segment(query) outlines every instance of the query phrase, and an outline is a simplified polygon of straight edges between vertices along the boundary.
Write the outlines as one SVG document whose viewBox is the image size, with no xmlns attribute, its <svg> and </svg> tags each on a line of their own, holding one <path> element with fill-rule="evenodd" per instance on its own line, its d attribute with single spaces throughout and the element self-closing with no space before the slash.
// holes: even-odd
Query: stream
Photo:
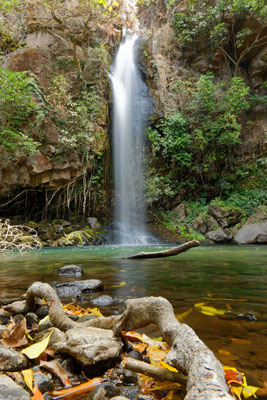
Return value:
<svg viewBox="0 0 267 400">
<path fill-rule="evenodd" d="M 191 326 L 202 340 L 206 343 L 224 365 L 232 366 L 245 373 L 250 385 L 267 386 L 267 287 L 266 283 L 267 261 L 267 246 L 227 246 L 201 246 L 174 257 L 158 259 L 126 260 L 122 258 L 140 251 L 150 251 L 162 249 L 162 247 L 118 246 L 108 246 L 73 248 L 48 248 L 37 252 L 20 254 L 16 253 L 0 255 L 0 302 L 18 296 L 26 291 L 30 284 L 37 280 L 49 283 L 64 279 L 55 275 L 54 270 L 64 265 L 75 264 L 82 266 L 84 272 L 83 279 L 101 279 L 105 287 L 104 292 L 87 294 L 78 301 L 83 307 L 90 306 L 90 300 L 102 294 L 107 294 L 121 299 L 145 296 L 162 296 L 168 299 L 173 306 L 176 314 L 181 314 L 190 310 L 182 319 Z M 193 307 L 199 303 L 205 303 L 204 305 L 228 311 L 221 315 L 204 315 L 199 307 Z M 119 302 L 116 306 L 100 308 L 104 315 L 123 312 L 123 305 Z M 154 332 L 148 332 L 152 337 Z"/>
</svg>

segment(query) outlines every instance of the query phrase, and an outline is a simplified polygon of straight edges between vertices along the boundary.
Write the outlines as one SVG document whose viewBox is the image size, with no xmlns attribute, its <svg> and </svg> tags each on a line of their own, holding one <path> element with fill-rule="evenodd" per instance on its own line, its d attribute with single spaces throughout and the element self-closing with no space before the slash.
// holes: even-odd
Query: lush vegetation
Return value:
<svg viewBox="0 0 267 400">
<path fill-rule="evenodd" d="M 30 154 L 36 152 L 40 143 L 32 139 L 27 133 L 25 127 L 33 116 L 37 113 L 37 105 L 34 99 L 33 89 L 36 84 L 33 78 L 25 72 L 14 72 L 10 70 L 0 68 L 0 115 L 1 119 L 0 136 L 0 159 L 6 163 L 8 160 L 12 160 L 20 154 L 18 153 Z"/>
<path fill-rule="evenodd" d="M 264 30 L 267 13 L 267 7 L 264 0 L 219 0 L 215 2 L 209 0 L 201 1 L 188 1 L 186 10 L 182 12 L 176 12 L 174 19 L 174 27 L 178 35 L 181 47 L 185 49 L 195 47 L 196 49 L 204 43 L 212 48 L 220 48 L 228 62 L 230 67 L 233 71 L 234 75 L 237 75 L 241 64 L 250 51 L 262 45 L 266 44 L 267 38 Z M 256 36 L 253 31 L 254 23 L 260 27 Z"/>
<path fill-rule="evenodd" d="M 240 116 L 249 106 L 249 87 L 244 84 L 243 78 L 235 77 L 228 82 L 222 81 L 216 82 L 212 74 L 201 75 L 197 81 L 177 81 L 173 86 L 173 90 L 185 92 L 187 100 L 182 104 L 179 111 L 171 112 L 153 127 L 148 128 L 147 132 L 151 145 L 153 156 L 153 161 L 147 161 L 148 167 L 148 191 L 147 196 L 149 202 L 157 201 L 164 197 L 170 197 L 180 193 L 184 199 L 185 193 L 193 198 L 201 196 L 208 200 L 218 196 L 228 196 L 237 188 L 242 189 L 242 181 L 248 183 L 248 176 L 253 172 L 254 179 L 256 174 L 256 185 L 264 179 L 263 171 L 260 159 L 252 165 L 239 165 L 236 156 L 240 150 L 242 126 L 240 120 Z"/>
</svg>

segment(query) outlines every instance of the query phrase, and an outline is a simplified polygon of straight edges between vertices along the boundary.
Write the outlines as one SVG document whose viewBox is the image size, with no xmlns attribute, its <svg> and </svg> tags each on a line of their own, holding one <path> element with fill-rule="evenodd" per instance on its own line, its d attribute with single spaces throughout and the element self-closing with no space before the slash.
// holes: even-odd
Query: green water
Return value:
<svg viewBox="0 0 267 400">
<path fill-rule="evenodd" d="M 101 279 L 105 287 L 104 293 L 121 298 L 148 296 L 162 296 L 167 298 L 172 304 L 176 313 L 180 314 L 192 308 L 192 312 L 184 319 L 215 353 L 224 364 L 235 366 L 249 375 L 251 384 L 263 384 L 267 379 L 267 286 L 266 282 L 267 262 L 267 246 L 200 246 L 178 256 L 162 259 L 128 260 L 121 258 L 144 250 L 144 248 L 136 247 L 122 247 L 102 246 L 100 247 L 74 248 L 59 248 L 45 249 L 36 253 L 0 255 L 0 300 L 10 299 L 24 293 L 32 282 L 39 280 L 47 283 L 61 279 L 54 274 L 55 269 L 68 264 L 77 264 L 82 266 L 84 271 L 83 279 Z M 193 305 L 204 301 L 206 305 L 232 312 L 221 316 L 207 316 L 198 311 Z M 256 322 L 235 317 L 239 314 L 246 314 L 251 311 L 256 317 Z M 100 294 L 88 294 L 79 301 L 84 305 L 90 305 L 90 300 Z M 103 313 L 118 312 L 122 311 L 122 305 L 108 309 L 102 309 Z M 160 247 L 145 248 L 146 252 Z"/>
</svg>

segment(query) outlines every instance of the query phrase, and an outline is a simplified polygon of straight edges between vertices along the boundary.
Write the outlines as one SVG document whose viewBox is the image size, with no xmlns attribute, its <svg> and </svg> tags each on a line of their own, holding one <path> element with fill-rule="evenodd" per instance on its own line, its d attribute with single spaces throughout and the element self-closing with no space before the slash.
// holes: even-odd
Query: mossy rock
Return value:
<svg viewBox="0 0 267 400">
<path fill-rule="evenodd" d="M 88 245 L 94 243 L 97 238 L 98 238 L 100 234 L 99 232 L 95 232 L 91 229 L 86 229 L 82 230 L 77 230 L 65 235 L 65 236 L 61 237 L 54 242 L 54 246 L 81 246 Z"/>
</svg>

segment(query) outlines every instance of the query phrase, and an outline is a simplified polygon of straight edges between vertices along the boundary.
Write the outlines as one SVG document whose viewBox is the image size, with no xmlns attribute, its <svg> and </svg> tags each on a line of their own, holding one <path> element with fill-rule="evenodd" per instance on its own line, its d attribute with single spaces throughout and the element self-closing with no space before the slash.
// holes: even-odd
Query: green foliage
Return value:
<svg viewBox="0 0 267 400">
<path fill-rule="evenodd" d="M 189 102 L 188 107 L 190 114 L 191 124 L 196 127 L 193 131 L 195 146 L 199 147 L 202 151 L 206 151 L 206 158 L 208 162 L 205 169 L 209 168 L 208 163 L 213 165 L 213 158 L 224 157 L 229 148 L 240 142 L 241 125 L 238 123 L 237 118 L 240 113 L 248 108 L 248 103 L 245 99 L 249 92 L 249 87 L 246 86 L 242 78 L 235 77 L 229 82 L 222 81 L 218 83 L 214 83 L 214 78 L 212 74 L 208 74 L 200 77 L 198 81 L 194 92 L 192 101 Z"/>
<path fill-rule="evenodd" d="M 249 217 L 253 212 L 255 208 L 261 205 L 267 204 L 267 191 L 258 189 L 252 190 L 247 189 L 240 192 L 233 192 L 227 199 L 223 200 L 218 198 L 211 202 L 224 207 L 227 209 L 231 209 L 235 208 L 241 210 L 241 211 L 245 218 Z"/>
<path fill-rule="evenodd" d="M 182 50 L 189 49 L 192 54 L 192 49 L 199 50 L 204 45 L 213 49 L 219 46 L 228 60 L 229 64 L 233 69 L 233 74 L 237 75 L 240 64 L 243 59 L 247 54 L 251 46 L 254 48 L 261 44 L 263 45 L 266 37 L 262 34 L 255 37 L 253 30 L 246 26 L 246 22 L 249 17 L 254 20 L 258 30 L 263 30 L 266 22 L 267 12 L 267 6 L 263 0 L 218 0 L 215 2 L 210 0 L 187 2 L 187 8 L 182 12 L 178 12 L 174 13 L 173 26 L 177 34 Z M 241 48 L 245 46 L 246 51 L 237 52 L 237 49 Z"/>
<path fill-rule="evenodd" d="M 263 0 L 218 0 L 214 6 L 214 2 L 208 1 L 196 1 L 193 8 L 189 2 L 187 8 L 184 12 L 175 13 L 174 22 L 174 27 L 179 37 L 182 47 L 187 47 L 198 42 L 200 39 L 208 39 L 211 45 L 225 45 L 229 39 L 230 32 L 228 29 L 230 15 L 244 18 L 248 15 L 264 19 L 267 14 L 267 7 Z M 243 28 L 236 33 L 236 46 L 241 47 L 246 37 L 251 35 L 252 31 L 248 28 Z M 228 20 L 224 17 L 228 14 Z"/>
<path fill-rule="evenodd" d="M 30 154 L 37 151 L 39 143 L 28 137 L 25 131 L 25 126 L 29 123 L 30 119 L 37 111 L 37 106 L 34 100 L 33 89 L 35 84 L 33 79 L 24 72 L 16 72 L 6 69 L 0 69 L 0 109 L 1 125 L 0 129 L 1 147 L 1 159 L 8 157 L 9 160 L 14 158 L 16 152 L 22 152 L 26 154 Z"/>
<path fill-rule="evenodd" d="M 183 92 L 184 101 L 181 107 L 181 112 L 170 113 L 153 127 L 148 128 L 147 132 L 154 158 L 150 164 L 151 171 L 147 173 L 147 197 L 149 202 L 158 201 L 163 197 L 171 197 L 179 191 L 191 193 L 196 190 L 196 186 L 202 188 L 202 192 L 210 192 L 210 195 L 219 195 L 231 192 L 233 188 L 233 179 L 236 175 L 234 168 L 234 156 L 233 149 L 240 143 L 241 125 L 239 121 L 240 114 L 250 106 L 247 100 L 249 89 L 240 77 L 235 77 L 228 81 L 215 82 L 212 74 L 201 75 L 197 82 L 191 81 L 178 81 L 172 85 L 172 90 Z M 227 180 L 227 173 L 231 172 L 232 176 Z M 222 178 L 222 171 L 226 172 Z"/>
<path fill-rule="evenodd" d="M 153 129 L 150 127 L 146 130 L 150 141 L 152 145 L 152 151 L 154 155 L 162 154 L 166 160 L 182 166 L 189 166 L 190 164 L 191 154 L 189 150 L 188 151 L 191 139 L 187 129 L 188 124 L 186 119 L 179 113 L 170 114 L 157 125 L 157 129 Z"/>
</svg>

